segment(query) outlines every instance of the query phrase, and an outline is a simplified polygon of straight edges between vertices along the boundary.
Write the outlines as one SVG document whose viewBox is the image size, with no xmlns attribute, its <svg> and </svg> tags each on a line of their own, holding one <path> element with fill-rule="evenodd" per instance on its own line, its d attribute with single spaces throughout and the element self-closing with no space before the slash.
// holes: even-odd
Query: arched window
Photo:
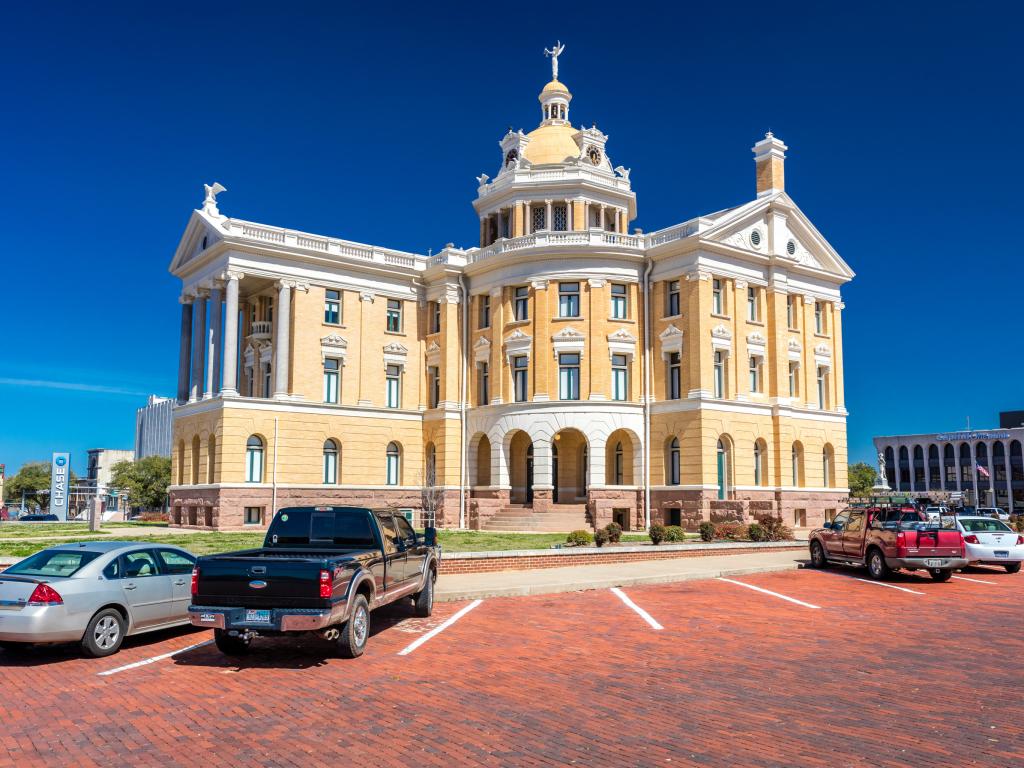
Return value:
<svg viewBox="0 0 1024 768">
<path fill-rule="evenodd" d="M 678 438 L 674 437 L 669 441 L 667 453 L 667 462 L 666 483 L 669 485 L 680 485 L 680 446 Z"/>
<path fill-rule="evenodd" d="M 400 465 L 401 453 L 399 445 L 395 441 L 388 444 L 386 451 L 386 485 L 399 485 L 400 479 Z"/>
<path fill-rule="evenodd" d="M 799 487 L 803 485 L 803 452 L 802 445 L 798 442 L 794 442 L 791 451 L 791 472 L 792 486 Z"/>
<path fill-rule="evenodd" d="M 823 486 L 829 488 L 834 487 L 835 483 L 834 466 L 834 453 L 831 444 L 827 444 L 823 447 L 822 456 L 823 478 Z"/>
<path fill-rule="evenodd" d="M 330 485 L 337 484 L 338 480 L 338 447 L 336 442 L 331 439 L 327 439 L 323 446 L 323 483 Z"/>
<path fill-rule="evenodd" d="M 194 486 L 200 484 L 200 460 L 201 442 L 199 436 L 197 435 L 193 437 L 191 451 L 191 481 Z"/>
<path fill-rule="evenodd" d="M 207 471 L 207 483 L 212 484 L 215 482 L 215 470 L 216 448 L 216 439 L 214 435 L 211 435 L 208 440 Z"/>
<path fill-rule="evenodd" d="M 246 450 L 246 458 L 245 481 L 251 483 L 259 483 L 263 481 L 264 463 L 264 443 L 260 437 L 254 435 L 247 439 Z"/>
<path fill-rule="evenodd" d="M 725 499 L 730 498 L 731 494 L 730 477 L 731 473 L 729 449 L 726 439 L 720 438 L 717 444 L 717 473 L 718 495 L 718 499 Z"/>
<path fill-rule="evenodd" d="M 184 485 L 185 481 L 185 471 L 184 467 L 185 455 L 185 445 L 184 440 L 180 440 L 178 448 L 178 464 L 177 468 L 178 482 L 179 485 Z"/>
<path fill-rule="evenodd" d="M 437 478 L 436 465 L 436 450 L 434 442 L 431 442 L 426 445 L 425 456 L 425 485 L 432 488 L 436 483 Z"/>
<path fill-rule="evenodd" d="M 621 441 L 620 441 L 615 444 L 614 451 L 614 460 L 613 469 L 614 485 L 623 485 L 623 449 Z"/>
<path fill-rule="evenodd" d="M 766 485 L 767 481 L 766 462 L 766 450 L 761 440 L 757 440 L 754 446 L 754 484 L 758 486 Z"/>
<path fill-rule="evenodd" d="M 973 461 L 970 444 L 966 442 L 960 443 L 960 461 L 961 485 L 973 489 L 973 471 L 972 467 Z"/>
</svg>

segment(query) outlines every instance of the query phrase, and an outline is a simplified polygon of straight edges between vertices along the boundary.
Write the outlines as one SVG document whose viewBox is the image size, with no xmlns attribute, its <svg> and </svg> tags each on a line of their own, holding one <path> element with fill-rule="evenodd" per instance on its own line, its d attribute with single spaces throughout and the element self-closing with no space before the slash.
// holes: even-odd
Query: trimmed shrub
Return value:
<svg viewBox="0 0 1024 768">
<path fill-rule="evenodd" d="M 754 522 L 748 525 L 748 535 L 751 541 L 758 542 L 767 541 L 767 534 L 759 522 Z"/>
<path fill-rule="evenodd" d="M 684 529 L 679 526 L 672 525 L 665 527 L 664 541 L 672 543 L 684 542 L 686 537 Z"/>
<path fill-rule="evenodd" d="M 648 534 L 653 544 L 656 545 L 660 543 L 665 537 L 666 527 L 658 523 L 653 523 L 649 529 Z"/>
<path fill-rule="evenodd" d="M 773 517 L 765 517 L 759 522 L 764 531 L 766 536 L 765 541 L 786 541 L 794 539 L 793 531 L 782 522 L 781 518 Z"/>
<path fill-rule="evenodd" d="M 617 522 L 612 522 L 607 525 L 604 530 L 607 532 L 610 543 L 619 543 L 622 535 L 622 528 Z"/>
<path fill-rule="evenodd" d="M 713 535 L 715 539 L 732 541 L 741 540 L 748 538 L 748 526 L 744 524 L 736 522 L 723 522 L 715 524 Z"/>
<path fill-rule="evenodd" d="M 593 542 L 593 537 L 588 531 L 580 529 L 581 530 L 575 530 L 567 534 L 566 543 L 572 546 L 587 546 Z"/>
<path fill-rule="evenodd" d="M 709 542 L 715 538 L 715 532 L 716 528 L 715 524 L 708 521 L 703 521 L 699 527 L 699 535 L 702 541 Z"/>
<path fill-rule="evenodd" d="M 595 531 L 594 536 L 594 542 L 597 547 L 601 547 L 605 544 L 609 542 L 610 538 L 607 528 L 603 528 Z"/>
</svg>

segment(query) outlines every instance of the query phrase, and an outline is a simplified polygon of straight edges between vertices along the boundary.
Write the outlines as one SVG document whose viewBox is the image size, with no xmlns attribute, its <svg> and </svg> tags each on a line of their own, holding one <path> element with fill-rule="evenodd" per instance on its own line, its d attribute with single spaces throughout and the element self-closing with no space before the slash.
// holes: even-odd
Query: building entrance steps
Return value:
<svg viewBox="0 0 1024 768">
<path fill-rule="evenodd" d="M 482 531 L 504 531 L 567 532 L 580 529 L 590 529 L 590 524 L 587 517 L 585 504 L 552 504 L 546 511 L 535 511 L 530 505 L 508 504 L 482 524 Z"/>
</svg>

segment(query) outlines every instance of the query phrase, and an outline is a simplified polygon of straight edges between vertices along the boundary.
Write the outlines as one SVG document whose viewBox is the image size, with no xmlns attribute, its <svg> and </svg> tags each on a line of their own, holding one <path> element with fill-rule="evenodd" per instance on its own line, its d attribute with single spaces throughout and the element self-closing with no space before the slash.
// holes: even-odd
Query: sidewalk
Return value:
<svg viewBox="0 0 1024 768">
<path fill-rule="evenodd" d="M 451 601 L 482 598 L 545 594 L 622 586 L 663 583 L 797 569 L 806 557 L 804 552 L 787 551 L 698 557 L 599 565 L 586 565 L 544 569 L 444 575 L 439 577 L 435 591 L 436 601 Z"/>
</svg>

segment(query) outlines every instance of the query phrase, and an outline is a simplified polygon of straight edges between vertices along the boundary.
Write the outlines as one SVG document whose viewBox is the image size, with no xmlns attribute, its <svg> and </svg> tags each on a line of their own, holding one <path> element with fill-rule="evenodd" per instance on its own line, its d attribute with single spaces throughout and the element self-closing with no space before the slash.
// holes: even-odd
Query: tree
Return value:
<svg viewBox="0 0 1024 768">
<path fill-rule="evenodd" d="M 848 466 L 848 479 L 851 496 L 869 496 L 876 481 L 877 475 L 876 469 L 864 462 L 859 462 Z"/>
<path fill-rule="evenodd" d="M 171 479 L 171 458 L 160 456 L 148 456 L 137 461 L 120 461 L 112 467 L 110 487 L 127 491 L 130 505 L 150 509 L 160 509 L 164 506 Z"/>
<path fill-rule="evenodd" d="M 47 461 L 26 462 L 14 476 L 8 479 L 4 486 L 4 492 L 8 501 L 20 505 L 23 491 L 26 507 L 37 505 L 43 508 L 48 508 L 49 502 L 48 496 L 51 480 L 51 462 Z M 71 485 L 77 480 L 77 476 L 71 471 L 69 478 Z"/>
</svg>

